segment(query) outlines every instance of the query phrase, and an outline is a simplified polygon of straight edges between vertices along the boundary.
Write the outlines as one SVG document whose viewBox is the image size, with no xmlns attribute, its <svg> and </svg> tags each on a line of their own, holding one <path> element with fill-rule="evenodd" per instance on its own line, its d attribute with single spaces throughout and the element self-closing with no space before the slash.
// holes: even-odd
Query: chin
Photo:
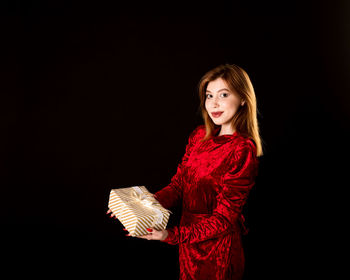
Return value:
<svg viewBox="0 0 350 280">
<path fill-rule="evenodd" d="M 220 126 L 224 123 L 223 122 L 217 121 L 212 120 L 215 125 Z"/>
</svg>

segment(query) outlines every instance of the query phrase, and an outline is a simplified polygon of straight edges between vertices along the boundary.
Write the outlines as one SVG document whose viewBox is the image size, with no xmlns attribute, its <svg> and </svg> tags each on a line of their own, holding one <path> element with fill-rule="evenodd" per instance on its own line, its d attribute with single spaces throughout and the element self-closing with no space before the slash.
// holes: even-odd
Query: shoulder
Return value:
<svg viewBox="0 0 350 280">
<path fill-rule="evenodd" d="M 191 141 L 197 141 L 201 139 L 205 136 L 206 132 L 206 130 L 205 125 L 198 125 L 191 133 L 189 137 Z"/>
<path fill-rule="evenodd" d="M 238 159 L 243 157 L 247 157 L 249 155 L 256 157 L 257 152 L 256 150 L 256 146 L 254 142 L 251 138 L 243 136 L 244 135 L 238 134 L 233 143 L 233 148 L 234 154 L 237 160 Z"/>
</svg>

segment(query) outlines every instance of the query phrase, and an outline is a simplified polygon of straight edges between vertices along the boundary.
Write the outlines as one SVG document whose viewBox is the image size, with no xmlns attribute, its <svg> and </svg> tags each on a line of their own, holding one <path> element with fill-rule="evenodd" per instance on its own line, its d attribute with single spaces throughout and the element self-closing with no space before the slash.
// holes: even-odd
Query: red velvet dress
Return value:
<svg viewBox="0 0 350 280">
<path fill-rule="evenodd" d="M 258 159 L 256 155 L 256 148 L 254 142 L 236 132 L 231 135 L 216 136 L 204 142 L 199 142 L 205 135 L 205 125 L 200 125 L 191 133 L 182 162 L 178 165 L 176 173 L 171 180 L 170 184 L 156 193 L 155 196 L 165 208 L 171 208 L 180 203 L 182 204 L 182 214 L 180 225 L 168 229 L 169 235 L 163 242 L 179 245 L 180 279 L 212 279 L 219 280 L 224 279 L 237 280 L 242 278 L 244 267 L 244 257 L 241 238 L 242 231 L 244 231 L 243 218 L 241 212 L 258 173 Z"/>
</svg>

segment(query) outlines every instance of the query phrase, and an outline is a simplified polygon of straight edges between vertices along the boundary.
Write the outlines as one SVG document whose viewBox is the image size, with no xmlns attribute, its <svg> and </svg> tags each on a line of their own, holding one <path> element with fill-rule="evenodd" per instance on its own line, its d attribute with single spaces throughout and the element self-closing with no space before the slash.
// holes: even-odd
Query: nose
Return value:
<svg viewBox="0 0 350 280">
<path fill-rule="evenodd" d="M 213 97 L 212 100 L 212 106 L 213 108 L 217 108 L 219 105 L 218 98 L 217 97 Z"/>
</svg>

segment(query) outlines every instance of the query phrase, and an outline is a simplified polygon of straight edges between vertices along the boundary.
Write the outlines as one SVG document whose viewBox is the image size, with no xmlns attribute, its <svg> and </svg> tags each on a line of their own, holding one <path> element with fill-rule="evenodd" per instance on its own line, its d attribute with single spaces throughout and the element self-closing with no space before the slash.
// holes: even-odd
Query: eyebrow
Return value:
<svg viewBox="0 0 350 280">
<path fill-rule="evenodd" d="M 230 90 L 226 88 L 223 88 L 221 89 L 217 92 L 226 91 L 230 91 Z M 211 91 L 207 90 L 205 91 L 211 93 Z"/>
</svg>

